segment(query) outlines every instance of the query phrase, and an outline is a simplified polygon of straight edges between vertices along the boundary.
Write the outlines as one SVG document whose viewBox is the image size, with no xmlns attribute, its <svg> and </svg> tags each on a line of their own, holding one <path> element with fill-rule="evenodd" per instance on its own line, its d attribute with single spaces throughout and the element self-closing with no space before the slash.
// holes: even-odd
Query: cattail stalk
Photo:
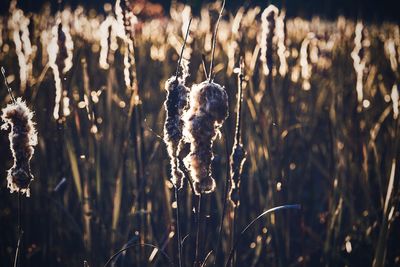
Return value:
<svg viewBox="0 0 400 267">
<path fill-rule="evenodd" d="M 164 104 L 166 111 L 166 119 L 164 127 L 164 142 L 166 143 L 171 165 L 171 180 L 174 186 L 176 205 L 177 203 L 176 212 L 176 219 L 179 267 L 182 267 L 182 256 L 181 237 L 179 215 L 179 190 L 183 185 L 183 180 L 184 174 L 180 169 L 178 156 L 180 152 L 183 141 L 182 138 L 183 121 L 182 116 L 184 111 L 187 107 L 188 101 L 188 88 L 184 85 L 188 72 L 187 67 L 184 63 L 182 67 L 181 66 L 183 54 L 190 30 L 190 25 L 193 18 L 190 18 L 187 29 L 183 45 L 181 51 L 176 70 L 175 75 L 168 79 L 165 86 L 167 93 L 167 98 Z M 182 69 L 181 74 L 178 70 Z"/>
<path fill-rule="evenodd" d="M 265 88 L 268 90 L 270 97 L 272 112 L 273 122 L 277 124 L 277 133 L 279 133 L 278 113 L 277 106 L 275 99 L 273 87 L 273 76 L 275 75 L 276 69 L 274 66 L 274 53 L 276 50 L 278 38 L 276 32 L 279 9 L 275 6 L 271 4 L 264 10 L 261 17 L 262 21 L 262 25 L 261 44 L 261 60 L 263 64 L 263 70 L 266 80 L 265 84 L 266 84 Z M 261 97 L 260 104 L 262 101 Z"/>
<path fill-rule="evenodd" d="M 222 12 L 223 14 L 225 4 L 225 0 L 223 0 L 221 8 L 216 24 L 213 36 L 212 45 L 212 50 L 210 66 L 209 75 L 209 82 L 211 82 L 213 78 L 213 69 L 214 57 L 216 41 L 218 29 L 219 23 L 222 17 Z"/>
<path fill-rule="evenodd" d="M 230 186 L 229 191 L 228 198 L 231 202 L 233 207 L 233 216 L 232 229 L 233 227 L 231 239 L 233 241 L 236 234 L 237 216 L 237 210 L 240 204 L 240 189 L 241 177 L 243 169 L 244 164 L 246 159 L 246 152 L 243 147 L 241 133 L 241 115 L 243 95 L 244 68 L 243 57 L 241 58 L 239 71 L 238 74 L 238 84 L 237 107 L 237 112 L 234 144 L 230 158 Z M 236 252 L 235 250 L 233 260 L 233 266 L 235 266 L 236 258 Z"/>
<path fill-rule="evenodd" d="M 246 152 L 243 147 L 241 135 L 241 112 L 242 108 L 243 88 L 244 75 L 243 70 L 244 66 L 243 59 L 241 59 L 239 72 L 238 75 L 238 84 L 237 107 L 237 114 L 236 121 L 235 138 L 234 143 L 232 151 L 230 158 L 230 186 L 230 190 L 228 196 L 229 199 L 232 203 L 235 208 L 239 206 L 240 202 L 239 193 L 240 184 L 240 180 L 246 156 Z"/>
<path fill-rule="evenodd" d="M 20 98 L 16 99 L 12 96 L 13 103 L 8 105 L 2 109 L 2 114 L 1 118 L 4 122 L 0 129 L 6 130 L 11 128 L 9 135 L 10 147 L 14 160 L 14 165 L 8 171 L 7 182 L 8 180 L 8 187 L 11 193 L 15 192 L 19 192 L 29 197 L 30 195 L 29 185 L 34 178 L 30 169 L 30 161 L 34 153 L 34 147 L 37 143 L 37 134 L 32 120 L 33 116 L 33 112 L 29 109 L 24 101 Z M 6 82 L 10 95 L 12 95 L 11 90 Z M 6 81 L 3 67 L 2 72 Z"/>
<path fill-rule="evenodd" d="M 194 194 L 199 195 L 198 204 L 196 245 L 195 266 L 200 266 L 199 256 L 201 255 L 200 248 L 200 238 L 199 234 L 201 226 L 201 203 L 203 194 L 212 193 L 215 189 L 216 184 L 211 172 L 211 162 L 213 158 L 213 154 L 212 149 L 214 140 L 220 135 L 219 129 L 228 115 L 228 96 L 225 89 L 220 85 L 213 82 L 213 65 L 217 32 L 219 23 L 225 6 L 225 1 L 223 1 L 215 29 L 213 38 L 211 62 L 207 80 L 199 84 L 193 85 L 190 94 L 190 107 L 184 115 L 184 135 L 186 139 L 190 144 L 190 153 L 184 160 L 190 172 L 193 182 Z"/>
<path fill-rule="evenodd" d="M 17 190 L 18 194 L 18 239 L 14 261 L 14 267 L 19 266 L 20 252 L 20 248 L 23 232 L 21 221 L 22 205 L 22 193 L 29 197 L 30 193 L 29 187 L 31 182 L 34 178 L 30 169 L 30 161 L 34 153 L 33 147 L 37 144 L 37 133 L 32 120 L 33 114 L 22 100 L 21 98 L 15 99 L 9 86 L 5 75 L 5 71 L 3 67 L 1 67 L 1 71 L 4 78 L 5 85 L 12 99 L 12 104 L 7 105 L 2 111 L 1 119 L 5 122 L 0 128 L 6 130 L 12 128 L 9 134 L 10 146 L 14 160 L 14 163 L 12 168 L 8 170 L 8 174 L 7 179 L 9 188 L 11 193 Z"/>
</svg>

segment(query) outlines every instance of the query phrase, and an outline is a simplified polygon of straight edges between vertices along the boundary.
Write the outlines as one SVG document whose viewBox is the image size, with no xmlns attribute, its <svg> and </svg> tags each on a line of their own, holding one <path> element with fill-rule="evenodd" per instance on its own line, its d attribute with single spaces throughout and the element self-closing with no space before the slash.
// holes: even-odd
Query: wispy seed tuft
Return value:
<svg viewBox="0 0 400 267">
<path fill-rule="evenodd" d="M 8 180 L 8 187 L 11 193 L 15 191 L 20 192 L 28 197 L 30 196 L 29 185 L 34 178 L 30 169 L 30 161 L 34 153 L 34 146 L 37 145 L 37 133 L 35 129 L 35 124 L 32 120 L 33 116 L 33 112 L 28 108 L 25 102 L 18 98 L 16 101 L 2 109 L 2 114 L 1 118 L 4 122 L 0 129 L 7 130 L 11 127 L 11 130 L 9 134 L 10 146 L 14 160 L 14 165 L 8 171 L 7 182 Z"/>
<path fill-rule="evenodd" d="M 211 162 L 213 157 L 212 146 L 215 139 L 219 134 L 219 129 L 228 115 L 228 97 L 224 88 L 217 83 L 205 81 L 192 87 L 190 94 L 190 108 L 185 115 L 184 136 L 190 144 L 190 153 L 185 159 L 185 163 L 190 171 L 194 184 L 195 194 L 210 193 L 215 190 L 215 181 L 212 176 L 211 171 Z"/>
</svg>

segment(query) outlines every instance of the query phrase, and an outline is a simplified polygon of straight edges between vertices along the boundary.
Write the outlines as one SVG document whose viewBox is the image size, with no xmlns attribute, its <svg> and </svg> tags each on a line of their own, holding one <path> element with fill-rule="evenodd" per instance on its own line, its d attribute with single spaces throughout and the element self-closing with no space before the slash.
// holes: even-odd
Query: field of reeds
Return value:
<svg viewBox="0 0 400 267">
<path fill-rule="evenodd" d="M 0 61 L 9 90 L 5 84 L 0 91 L 0 107 L 21 105 L 21 99 L 34 114 L 32 119 L 37 132 L 37 142 L 19 144 L 17 133 L 25 128 L 16 122 L 0 133 L 0 266 L 104 266 L 109 259 L 109 266 L 400 266 L 400 174 L 400 121 L 399 117 L 400 47 L 400 26 L 392 23 L 377 24 L 340 17 L 336 20 L 285 18 L 285 9 L 271 6 L 241 8 L 233 12 L 224 10 L 215 31 L 222 3 L 203 5 L 199 16 L 192 16 L 190 6 L 175 3 L 160 16 L 151 13 L 160 11 L 156 5 L 144 15 L 126 1 L 117 0 L 115 5 L 105 4 L 103 13 L 77 8 L 60 7 L 56 14 L 45 5 L 40 13 L 24 13 L 12 1 L 8 15 L 0 17 Z M 7 169 L 20 167 L 23 156 L 18 156 L 18 144 L 35 150 L 30 162 L 31 182 L 10 189 Z M 172 127 L 177 127 L 174 135 L 169 132 Z M 172 124 L 164 127 L 167 117 Z M 23 179 L 14 175 L 10 180 Z"/>
</svg>

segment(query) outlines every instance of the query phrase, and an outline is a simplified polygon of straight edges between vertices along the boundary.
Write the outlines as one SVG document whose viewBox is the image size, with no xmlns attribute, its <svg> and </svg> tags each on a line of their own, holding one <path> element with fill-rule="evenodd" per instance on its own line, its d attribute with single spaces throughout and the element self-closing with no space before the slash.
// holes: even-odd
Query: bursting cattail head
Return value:
<svg viewBox="0 0 400 267">
<path fill-rule="evenodd" d="M 190 94 L 190 108 L 185 115 L 184 136 L 190 144 L 190 154 L 185 158 L 185 162 L 189 169 L 194 183 L 195 194 L 208 193 L 214 192 L 215 187 L 215 181 L 212 176 L 211 171 L 211 162 L 213 157 L 212 148 L 213 142 L 219 133 L 219 129 L 228 115 L 228 97 L 224 88 L 218 84 L 206 81 L 192 87 Z"/>
<path fill-rule="evenodd" d="M 1 118 L 4 122 L 0 129 L 8 130 L 11 126 L 11 130 L 9 134 L 10 146 L 14 160 L 14 165 L 8 171 L 7 182 L 8 180 L 8 187 L 12 193 L 15 191 L 25 194 L 29 197 L 30 193 L 29 187 L 30 183 L 34 178 L 30 169 L 30 161 L 34 152 L 34 147 L 37 143 L 37 133 L 35 129 L 34 122 L 32 121 L 33 113 L 27 106 L 25 102 L 19 98 L 13 103 L 8 105 L 3 109 Z"/>
<path fill-rule="evenodd" d="M 183 179 L 184 175 L 178 166 L 178 156 L 181 148 L 183 124 L 182 114 L 187 107 L 189 90 L 185 85 L 185 80 L 188 74 L 187 69 L 183 66 L 183 71 L 180 77 L 173 76 L 168 79 L 165 84 L 165 88 L 167 92 L 167 98 L 164 104 L 166 112 L 166 119 L 164 127 L 164 141 L 167 145 L 168 153 L 171 160 L 171 168 L 172 182 L 179 190 L 183 185 Z"/>
</svg>

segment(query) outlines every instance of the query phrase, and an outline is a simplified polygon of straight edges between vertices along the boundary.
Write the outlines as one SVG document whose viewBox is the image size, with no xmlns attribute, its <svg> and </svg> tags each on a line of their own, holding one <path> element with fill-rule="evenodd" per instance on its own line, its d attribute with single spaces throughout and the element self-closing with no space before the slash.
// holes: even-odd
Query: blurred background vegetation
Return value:
<svg viewBox="0 0 400 267">
<path fill-rule="evenodd" d="M 325 18 L 334 19 L 340 15 L 355 19 L 361 19 L 371 21 L 390 21 L 399 22 L 400 16 L 398 11 L 399 3 L 395 0 L 382 0 L 378 1 L 370 0 L 353 0 L 351 1 L 343 0 L 273 0 L 269 1 L 257 0 L 232 0 L 226 2 L 226 8 L 231 11 L 235 11 L 242 6 L 248 7 L 255 6 L 259 6 L 265 8 L 269 4 L 273 4 L 280 8 L 286 7 L 288 17 L 293 17 L 298 16 L 310 19 L 314 14 Z M 172 1 L 156 0 L 148 1 L 139 0 L 138 2 L 148 2 L 157 3 L 163 6 L 164 10 L 169 10 L 172 4 L 176 2 L 190 5 L 194 14 L 198 14 L 202 6 L 213 1 L 194 0 L 180 1 Z M 18 3 L 19 7 L 26 11 L 31 11 L 38 12 L 44 3 L 51 3 L 53 10 L 57 10 L 57 0 L 52 1 L 44 0 L 23 0 Z M 68 0 L 67 2 L 72 6 L 82 5 L 88 8 L 92 8 L 98 11 L 102 11 L 102 5 L 111 1 L 103 0 Z M 9 4 L 11 0 L 3 0 L 0 4 L 0 13 L 7 12 Z"/>
<path fill-rule="evenodd" d="M 205 221 L 202 231 L 202 258 L 216 247 L 228 161 L 234 138 L 238 62 L 241 55 L 245 64 L 245 79 L 243 109 L 243 143 L 248 154 L 241 183 L 241 203 L 233 219 L 233 208 L 228 205 L 217 266 L 221 266 L 229 253 L 235 229 L 240 230 L 263 211 L 274 206 L 297 203 L 302 205 L 301 211 L 284 211 L 262 219 L 242 237 L 236 253 L 236 266 L 394 266 L 400 266 L 399 179 L 399 135 L 398 98 L 400 50 L 399 16 L 390 1 L 311 1 L 275 2 L 281 12 L 285 9 L 283 48 L 273 47 L 273 67 L 267 76 L 263 71 L 265 63 L 261 60 L 261 14 L 266 6 L 265 2 L 229 1 L 221 23 L 217 40 L 215 62 L 216 82 L 225 86 L 229 97 L 230 115 L 216 144 L 213 170 L 218 189 L 205 197 Z M 190 61 L 189 86 L 204 80 L 201 54 L 209 65 L 212 33 L 220 7 L 218 3 L 207 4 L 200 1 L 161 4 L 137 1 L 129 9 L 136 17 L 129 26 L 135 43 L 132 51 L 115 15 L 114 3 L 105 5 L 100 1 L 73 1 L 47 6 L 35 1 L 22 1 L 10 10 L 8 1 L 1 1 L 0 34 L 0 65 L 5 67 L 8 80 L 16 96 L 22 96 L 35 113 L 39 138 L 32 164 L 35 180 L 32 184 L 31 197 L 23 200 L 23 221 L 24 233 L 21 266 L 82 266 L 85 259 L 92 266 L 101 266 L 116 251 L 125 245 L 140 242 L 154 243 L 176 261 L 175 207 L 172 186 L 169 180 L 169 162 L 162 136 L 165 113 L 163 105 L 165 98 L 164 82 L 174 73 L 190 14 L 195 14 L 184 58 Z M 11 266 L 17 239 L 17 194 L 10 194 L 6 186 L 6 170 L 13 165 L 6 131 L 0 131 L 0 203 L 0 266 Z M 185 264 L 190 267 L 194 258 L 195 226 L 194 207 L 197 201 L 187 183 L 182 191 L 181 221 Z M 157 249 L 137 247 L 120 256 L 116 266 L 165 266 L 168 262 Z M 57 75 L 55 69 L 59 70 L 62 94 L 59 118 L 54 116 Z M 11 101 L 4 87 L 0 92 L 1 108 Z M 51 53 L 55 43 L 61 48 L 54 59 Z M 139 96 L 131 98 L 136 88 Z"/>
</svg>

